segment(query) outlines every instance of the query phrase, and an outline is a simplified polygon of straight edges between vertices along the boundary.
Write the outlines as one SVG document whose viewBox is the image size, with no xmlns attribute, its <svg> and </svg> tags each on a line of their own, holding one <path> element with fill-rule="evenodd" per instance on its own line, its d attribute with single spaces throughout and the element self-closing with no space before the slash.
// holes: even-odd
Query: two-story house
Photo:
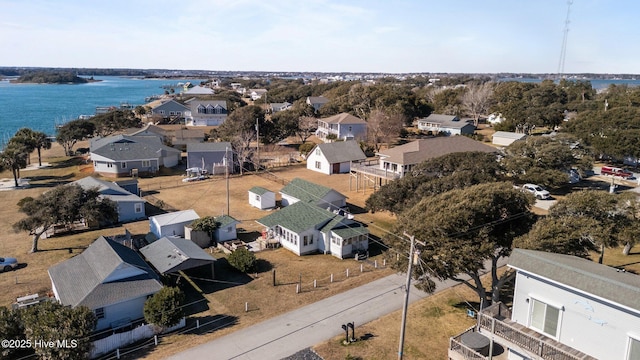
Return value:
<svg viewBox="0 0 640 360">
<path fill-rule="evenodd" d="M 176 100 L 171 99 L 165 101 L 151 109 L 151 116 L 158 116 L 164 118 L 164 119 L 183 118 L 185 114 L 188 109 L 188 107 L 176 101 Z"/>
<path fill-rule="evenodd" d="M 315 112 L 317 113 L 323 105 L 324 105 L 329 102 L 329 99 L 325 97 L 321 96 L 308 96 L 305 103 L 313 107 Z"/>
<path fill-rule="evenodd" d="M 227 105 L 225 100 L 199 100 L 194 98 L 189 100 L 187 103 L 189 109 L 185 114 L 185 124 L 188 126 L 220 126 L 226 119 L 228 114 Z"/>
<path fill-rule="evenodd" d="M 347 113 L 342 113 L 326 118 L 318 119 L 318 128 L 316 131 L 316 136 L 324 141 L 331 141 L 331 136 L 336 140 L 360 140 L 366 138 L 367 129 L 367 125 L 366 121 Z"/>
</svg>

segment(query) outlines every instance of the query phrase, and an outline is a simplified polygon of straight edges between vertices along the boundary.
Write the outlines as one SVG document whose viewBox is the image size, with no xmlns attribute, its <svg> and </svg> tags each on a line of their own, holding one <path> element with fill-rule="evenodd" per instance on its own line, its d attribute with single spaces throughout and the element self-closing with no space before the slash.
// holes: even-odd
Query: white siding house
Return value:
<svg viewBox="0 0 640 360">
<path fill-rule="evenodd" d="M 285 207 L 300 201 L 312 204 L 324 209 L 329 209 L 334 210 L 346 207 L 346 196 L 330 188 L 307 181 L 299 178 L 295 178 L 280 190 L 282 207 Z"/>
<path fill-rule="evenodd" d="M 185 237 L 185 225 L 187 225 L 199 218 L 198 214 L 193 210 L 191 210 L 177 211 L 155 216 L 149 217 L 150 228 L 150 232 L 154 234 L 158 239 L 167 236 L 174 236 Z"/>
<path fill-rule="evenodd" d="M 417 120 L 418 129 L 424 131 L 429 131 L 435 134 L 458 135 L 469 135 L 474 133 L 476 128 L 473 124 L 463 120 L 454 115 L 432 114 L 427 117 Z"/>
<path fill-rule="evenodd" d="M 318 128 L 316 131 L 316 136 L 324 141 L 330 141 L 327 137 L 330 135 L 334 135 L 337 140 L 357 140 L 366 138 L 367 129 L 367 125 L 366 121 L 347 113 L 342 113 L 326 118 L 318 119 Z"/>
<path fill-rule="evenodd" d="M 351 140 L 320 144 L 316 145 L 309 154 L 307 158 L 307 169 L 323 173 L 328 175 L 340 173 L 348 173 L 351 169 L 351 163 L 355 161 L 362 161 L 367 158 L 357 142 Z"/>
<path fill-rule="evenodd" d="M 275 193 L 267 189 L 261 187 L 255 186 L 248 191 L 249 203 L 252 206 L 261 209 L 261 210 L 274 208 L 276 206 L 276 202 Z"/>
</svg>

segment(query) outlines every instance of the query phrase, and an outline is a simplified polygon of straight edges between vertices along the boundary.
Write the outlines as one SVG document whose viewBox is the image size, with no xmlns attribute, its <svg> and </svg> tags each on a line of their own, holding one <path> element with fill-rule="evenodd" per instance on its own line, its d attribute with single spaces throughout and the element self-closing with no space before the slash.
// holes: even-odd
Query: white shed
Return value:
<svg viewBox="0 0 640 360">
<path fill-rule="evenodd" d="M 178 211 L 160 215 L 150 217 L 149 220 L 150 226 L 150 230 L 158 239 L 167 236 L 174 236 L 185 237 L 185 226 L 188 225 L 195 220 L 200 218 L 194 210 L 190 209 L 191 210 Z"/>
<path fill-rule="evenodd" d="M 267 209 L 274 208 L 276 205 L 275 193 L 267 189 L 257 186 L 251 188 L 248 192 L 249 200 L 249 204 L 262 210 Z"/>
<path fill-rule="evenodd" d="M 524 139 L 527 135 L 522 133 L 518 133 L 501 131 L 498 131 L 493 134 L 492 139 L 492 144 L 499 146 L 508 146 L 512 143 L 518 140 Z"/>
</svg>

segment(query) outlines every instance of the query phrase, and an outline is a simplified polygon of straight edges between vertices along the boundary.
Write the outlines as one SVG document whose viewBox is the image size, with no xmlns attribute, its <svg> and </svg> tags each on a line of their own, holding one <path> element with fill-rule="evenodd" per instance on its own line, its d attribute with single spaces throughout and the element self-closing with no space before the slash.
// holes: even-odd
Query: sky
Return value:
<svg viewBox="0 0 640 360">
<path fill-rule="evenodd" d="M 576 73 L 640 74 L 640 28 L 639 24 L 640 0 L 573 0 L 570 7 L 567 0 L 185 0 L 108 0 L 0 0 L 0 66 L 206 70 L 219 71 L 433 73 Z M 568 8 L 570 8 L 564 67 L 560 65 Z"/>
</svg>

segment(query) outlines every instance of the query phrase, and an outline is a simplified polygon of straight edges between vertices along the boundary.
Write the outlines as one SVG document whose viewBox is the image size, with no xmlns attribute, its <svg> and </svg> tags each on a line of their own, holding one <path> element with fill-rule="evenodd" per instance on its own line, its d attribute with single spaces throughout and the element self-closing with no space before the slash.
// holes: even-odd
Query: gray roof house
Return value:
<svg viewBox="0 0 640 360">
<path fill-rule="evenodd" d="M 151 114 L 157 116 L 164 118 L 182 118 L 188 110 L 188 107 L 176 101 L 176 100 L 171 99 L 166 101 L 165 101 L 151 109 Z"/>
<path fill-rule="evenodd" d="M 194 98 L 187 101 L 187 105 L 190 109 L 185 112 L 185 124 L 188 126 L 219 126 L 226 120 L 228 113 L 226 100 L 199 100 Z"/>
<path fill-rule="evenodd" d="M 227 170 L 231 173 L 233 173 L 233 152 L 231 142 L 203 142 L 201 143 L 191 143 L 187 144 L 187 167 L 190 168 L 196 167 L 203 168 L 211 174 L 224 174 Z"/>
<path fill-rule="evenodd" d="M 84 190 L 95 189 L 99 192 L 101 197 L 107 198 L 116 203 L 119 222 L 125 222 L 138 220 L 146 218 L 145 211 L 145 205 L 146 201 L 138 196 L 133 194 L 121 187 L 116 183 L 102 180 L 90 176 L 70 183 L 81 186 Z"/>
<path fill-rule="evenodd" d="M 464 121 L 454 115 L 434 114 L 430 114 L 428 117 L 417 120 L 417 125 L 419 130 L 430 131 L 436 134 L 442 133 L 448 135 L 464 135 L 473 134 L 475 131 L 475 125 L 466 121 Z"/>
<path fill-rule="evenodd" d="M 116 135 L 102 138 L 95 138 L 90 140 L 90 154 L 94 168 L 94 172 L 104 176 L 111 177 L 130 176 L 136 173 L 148 173 L 152 174 L 158 171 L 160 167 L 172 167 L 177 165 L 181 157 L 181 151 L 170 147 L 163 144 L 161 139 L 155 136 L 140 136 Z"/>
<path fill-rule="evenodd" d="M 340 173 L 346 173 L 350 172 L 352 162 L 359 162 L 365 160 L 366 156 L 356 141 L 350 140 L 348 141 L 341 141 L 329 143 L 318 144 L 310 151 L 307 157 L 307 169 L 323 173 L 328 175 Z"/>
<path fill-rule="evenodd" d="M 191 240 L 173 237 L 163 237 L 150 244 L 141 248 L 140 251 L 159 273 L 163 274 L 176 273 L 180 271 L 207 265 L 211 266 L 212 278 L 214 274 L 214 264 L 216 260 Z"/>
<path fill-rule="evenodd" d="M 197 85 L 188 89 L 181 94 L 188 95 L 212 95 L 214 94 L 214 90 L 208 87 L 200 86 L 202 85 Z"/>
<path fill-rule="evenodd" d="M 190 208 L 189 210 L 177 211 L 149 217 L 150 228 L 150 232 L 154 234 L 157 239 L 167 236 L 174 236 L 185 237 L 185 226 L 188 225 L 195 220 L 200 218 L 198 214 Z"/>
<path fill-rule="evenodd" d="M 478 151 L 483 152 L 496 153 L 497 149 L 483 143 L 464 136 L 452 136 L 448 137 L 436 137 L 418 140 L 382 151 L 377 154 L 379 157 L 379 170 L 402 177 L 416 165 L 426 160 L 457 152 L 473 152 Z"/>
<path fill-rule="evenodd" d="M 49 268 L 48 273 L 51 280 L 53 292 L 56 298 L 61 304 L 72 307 L 85 306 L 92 310 L 98 319 L 96 330 L 100 330 L 128 325 L 132 321 L 143 318 L 143 307 L 147 298 L 160 290 L 162 286 L 157 275 L 137 252 L 112 240 L 100 237 L 80 254 L 65 261 Z"/>
<path fill-rule="evenodd" d="M 336 115 L 325 118 L 318 119 L 318 127 L 316 131 L 316 136 L 324 141 L 330 141 L 327 137 L 330 135 L 334 135 L 337 140 L 347 140 L 362 139 L 366 137 L 367 129 L 367 122 L 359 118 L 348 113 L 341 113 Z"/>
<path fill-rule="evenodd" d="M 524 139 L 528 136 L 524 133 L 520 133 L 501 131 L 496 131 L 492 136 L 492 144 L 498 146 L 504 146 L 504 147 L 508 146 L 514 142 L 520 140 Z"/>
<path fill-rule="evenodd" d="M 270 105 L 270 109 L 271 113 L 275 113 L 281 111 L 287 110 L 291 108 L 292 104 L 286 101 L 282 103 L 271 103 Z"/>
<path fill-rule="evenodd" d="M 303 201 L 299 201 L 257 220 L 257 222 L 265 227 L 263 233 L 266 241 L 275 240 L 289 250 L 300 256 L 319 252 L 332 255 L 342 259 L 352 257 L 359 252 L 368 250 L 368 229 L 360 223 Z"/>
<path fill-rule="evenodd" d="M 328 187 L 313 183 L 300 178 L 295 178 L 282 188 L 280 192 L 282 198 L 281 203 L 283 207 L 285 207 L 298 202 L 304 202 L 309 203 L 324 209 L 335 210 L 346 207 L 346 196 Z"/>
<path fill-rule="evenodd" d="M 307 104 L 312 106 L 313 107 L 315 112 L 319 111 L 321 107 L 330 101 L 328 98 L 322 96 L 318 96 L 314 97 L 315 96 L 311 96 L 307 97 L 306 102 Z"/>
<path fill-rule="evenodd" d="M 640 276 L 585 259 L 567 255 L 515 248 L 508 260 L 508 266 L 516 272 L 514 293 L 511 310 L 501 303 L 487 307 L 479 314 L 480 334 L 486 337 L 494 337 L 494 341 L 505 349 L 509 358 L 521 359 L 524 353 L 527 359 L 640 359 Z M 449 353 L 450 359 L 461 359 L 461 350 L 457 344 L 463 344 L 465 334 L 452 338 Z"/>
</svg>

